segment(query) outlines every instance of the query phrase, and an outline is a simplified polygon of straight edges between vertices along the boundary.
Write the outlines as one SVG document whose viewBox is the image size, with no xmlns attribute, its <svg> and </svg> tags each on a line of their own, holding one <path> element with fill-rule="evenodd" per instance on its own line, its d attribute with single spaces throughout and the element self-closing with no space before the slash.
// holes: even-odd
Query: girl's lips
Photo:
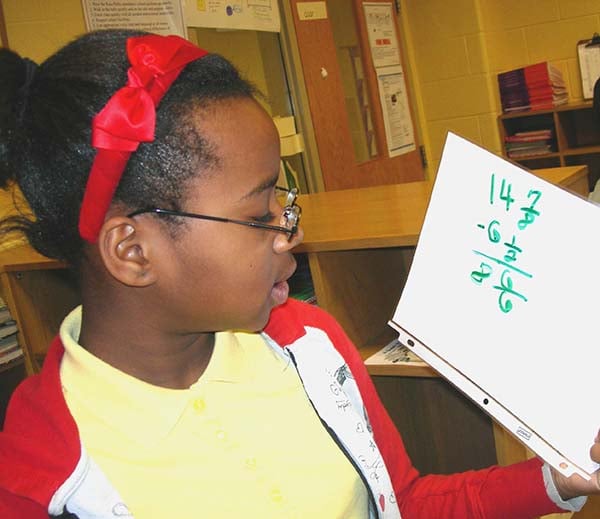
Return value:
<svg viewBox="0 0 600 519">
<path fill-rule="evenodd" d="M 295 258 L 290 254 L 291 261 L 288 269 L 284 276 L 279 281 L 275 282 L 273 286 L 271 291 L 271 295 L 273 299 L 276 306 L 283 304 L 288 298 L 289 294 L 289 286 L 287 281 L 294 273 L 296 269 L 297 264 Z"/>
<path fill-rule="evenodd" d="M 287 281 L 281 281 L 274 284 L 271 291 L 271 295 L 273 299 L 276 306 L 283 304 L 287 300 L 289 293 L 289 286 Z"/>
</svg>

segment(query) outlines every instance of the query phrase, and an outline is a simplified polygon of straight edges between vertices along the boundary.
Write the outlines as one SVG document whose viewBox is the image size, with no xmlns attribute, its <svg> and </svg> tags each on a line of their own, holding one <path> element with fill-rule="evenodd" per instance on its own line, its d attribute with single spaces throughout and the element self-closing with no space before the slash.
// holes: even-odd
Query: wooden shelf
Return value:
<svg viewBox="0 0 600 519">
<path fill-rule="evenodd" d="M 24 358 L 25 357 L 21 356 L 19 357 L 14 359 L 6 363 L 0 364 L 0 374 L 1 374 L 14 368 L 18 366 L 20 366 L 24 364 Z"/>
<path fill-rule="evenodd" d="M 513 161 L 530 168 L 547 167 L 549 161 L 557 161 L 557 166 L 567 166 L 577 161 L 589 166 L 588 190 L 592 190 L 596 182 L 600 177 L 600 123 L 595 116 L 591 102 L 581 102 L 562 105 L 550 110 L 514 112 L 500 115 L 498 121 L 500 134 L 503 145 L 503 154 Z M 551 141 L 552 151 L 542 154 L 530 155 L 519 157 L 509 157 L 504 138 L 517 132 L 546 129 L 551 130 L 553 135 Z"/>
<path fill-rule="evenodd" d="M 565 149 L 560 153 L 554 154 L 559 156 L 561 155 L 570 156 L 579 155 L 600 154 L 600 145 L 598 146 L 586 146 L 570 148 Z"/>
</svg>

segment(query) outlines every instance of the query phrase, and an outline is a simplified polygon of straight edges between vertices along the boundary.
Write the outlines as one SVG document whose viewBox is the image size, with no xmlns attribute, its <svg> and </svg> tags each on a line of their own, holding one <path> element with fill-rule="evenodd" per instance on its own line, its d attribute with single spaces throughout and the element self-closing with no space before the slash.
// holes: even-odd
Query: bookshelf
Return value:
<svg viewBox="0 0 600 519">
<path fill-rule="evenodd" d="M 499 129 L 503 150 L 505 156 L 529 169 L 548 168 L 566 166 L 587 165 L 589 170 L 589 190 L 592 190 L 596 182 L 600 177 L 600 122 L 594 114 L 591 102 L 578 102 L 559 106 L 547 110 L 514 112 L 500 115 L 498 119 Z M 520 132 L 540 131 L 538 130 L 550 130 L 552 135 L 549 141 L 550 149 L 544 153 L 514 157 L 510 156 L 506 138 Z"/>
<path fill-rule="evenodd" d="M 403 184 L 324 192 L 299 196 L 299 203 L 302 207 L 305 240 L 297 251 L 307 256 L 318 304 L 335 316 L 366 358 L 396 335 L 387 325 L 400 295 L 424 218 L 432 186 L 432 182 L 422 181 Z M 403 436 L 406 447 L 417 468 L 423 472 L 451 472 L 487 466 L 495 462 L 508 463 L 526 457 L 524 449 L 492 424 L 487 416 L 430 369 L 419 365 L 413 368 L 404 366 L 369 366 L 369 370 L 384 403 Z M 27 244 L 0 252 L 0 290 L 19 327 L 27 372 L 33 373 L 39 370 L 41 360 L 62 319 L 78 302 L 77 290 L 65 265 L 37 254 Z M 584 165 L 535 171 L 540 177 L 587 196 L 587 169 Z"/>
<path fill-rule="evenodd" d="M 64 264 L 41 255 L 24 244 L 0 252 L 0 291 L 19 330 L 19 342 L 23 351 L 23 360 L 27 374 L 38 372 L 50 341 L 58 331 L 61 322 L 68 312 L 78 304 L 79 298 L 76 287 L 70 272 Z"/>
</svg>

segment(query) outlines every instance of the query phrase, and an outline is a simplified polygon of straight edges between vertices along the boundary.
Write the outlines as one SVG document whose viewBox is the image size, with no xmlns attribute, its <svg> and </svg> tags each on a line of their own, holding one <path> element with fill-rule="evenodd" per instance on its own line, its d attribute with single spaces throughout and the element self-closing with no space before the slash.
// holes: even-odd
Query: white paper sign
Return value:
<svg viewBox="0 0 600 519">
<path fill-rule="evenodd" d="M 395 18 L 393 12 L 393 7 L 391 3 L 363 3 L 363 7 L 365 15 L 366 25 L 374 68 L 398 65 L 400 65 L 400 55 L 398 42 L 395 29 Z"/>
<path fill-rule="evenodd" d="M 299 18 L 302 21 L 310 21 L 314 20 L 327 19 L 327 9 L 325 1 L 315 1 L 311 2 L 299 2 L 296 4 Z"/>
<path fill-rule="evenodd" d="M 376 70 L 385 131 L 389 157 L 396 156 L 416 150 L 411 114 L 406 89 L 404 74 L 401 66 L 394 66 Z"/>
<path fill-rule="evenodd" d="M 234 29 L 257 30 L 275 32 L 280 32 L 280 20 L 278 0 L 239 0 L 235 1 L 225 0 L 183 0 L 184 14 L 186 25 L 192 27 L 202 27 L 228 29 Z"/>
<path fill-rule="evenodd" d="M 589 458 L 589 449 L 600 426 L 600 409 L 597 404 L 600 355 L 598 329 L 600 300 L 600 207 L 537 177 L 495 155 L 455 135 L 449 133 L 409 276 L 391 323 L 400 333 L 400 342 L 411 345 L 415 353 L 461 389 L 542 458 L 567 475 L 576 472 L 585 477 L 598 468 Z"/>
<path fill-rule="evenodd" d="M 89 31 L 102 29 L 117 28 L 131 29 L 150 32 L 165 35 L 173 34 L 186 37 L 186 33 L 180 1 L 176 0 L 82 0 L 86 26 Z"/>
</svg>

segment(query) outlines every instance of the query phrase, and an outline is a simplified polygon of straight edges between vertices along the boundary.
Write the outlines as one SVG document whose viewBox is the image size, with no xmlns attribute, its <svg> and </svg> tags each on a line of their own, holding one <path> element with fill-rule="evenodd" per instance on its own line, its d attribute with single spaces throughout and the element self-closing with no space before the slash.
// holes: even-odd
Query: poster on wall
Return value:
<svg viewBox="0 0 600 519">
<path fill-rule="evenodd" d="M 276 32 L 280 32 L 280 20 L 278 0 L 182 0 L 186 25 L 192 27 L 202 27 L 226 29 L 240 29 Z"/>
<path fill-rule="evenodd" d="M 116 28 L 140 30 L 164 35 L 175 34 L 186 38 L 182 8 L 180 0 L 82 0 L 82 3 L 87 31 Z"/>
<path fill-rule="evenodd" d="M 401 66 L 380 68 L 376 70 L 379 91 L 389 156 L 392 157 L 416 150 L 413 127 L 403 70 Z"/>
<path fill-rule="evenodd" d="M 401 65 L 399 47 L 395 27 L 395 20 L 392 3 L 363 3 L 366 25 L 373 63 L 375 68 L 398 65 Z"/>
</svg>

